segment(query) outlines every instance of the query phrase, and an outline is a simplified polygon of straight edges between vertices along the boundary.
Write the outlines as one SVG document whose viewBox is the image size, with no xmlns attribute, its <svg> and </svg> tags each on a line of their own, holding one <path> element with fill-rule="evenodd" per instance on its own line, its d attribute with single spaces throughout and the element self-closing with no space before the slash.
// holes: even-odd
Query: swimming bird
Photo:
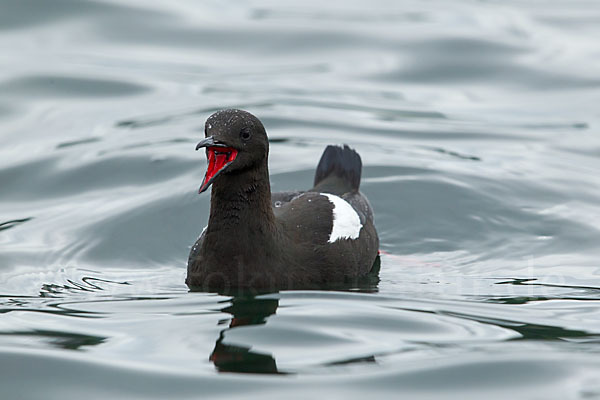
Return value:
<svg viewBox="0 0 600 400">
<path fill-rule="evenodd" d="M 189 287 L 210 290 L 243 289 L 249 288 L 270 290 L 319 287 L 365 276 L 371 271 L 378 254 L 379 239 L 373 222 L 373 211 L 367 199 L 359 190 L 362 166 L 360 155 L 347 146 L 327 146 L 317 166 L 313 187 L 305 191 L 271 193 L 268 168 L 269 143 L 265 128 L 259 119 L 246 111 L 229 109 L 216 112 L 207 119 L 205 126 L 205 138 L 196 145 L 196 150 L 205 149 L 208 160 L 208 168 L 198 193 L 204 192 L 212 186 L 208 224 L 192 248 L 189 256 L 186 282 Z"/>
</svg>

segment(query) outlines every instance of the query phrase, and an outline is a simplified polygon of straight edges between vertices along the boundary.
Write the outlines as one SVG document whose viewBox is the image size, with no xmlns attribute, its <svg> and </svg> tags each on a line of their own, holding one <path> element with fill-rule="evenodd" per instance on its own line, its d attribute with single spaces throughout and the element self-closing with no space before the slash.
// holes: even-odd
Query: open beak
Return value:
<svg viewBox="0 0 600 400">
<path fill-rule="evenodd" d="M 198 193 L 203 192 L 213 183 L 214 179 L 234 161 L 239 151 L 216 140 L 211 136 L 206 138 L 197 144 L 196 149 L 197 151 L 201 148 L 206 148 L 208 163 L 208 167 L 204 179 Z"/>
</svg>

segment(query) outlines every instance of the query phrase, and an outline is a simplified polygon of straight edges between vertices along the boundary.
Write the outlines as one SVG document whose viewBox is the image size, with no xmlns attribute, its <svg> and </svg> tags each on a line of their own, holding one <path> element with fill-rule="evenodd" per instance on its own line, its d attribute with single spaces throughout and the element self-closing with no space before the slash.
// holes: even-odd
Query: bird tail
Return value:
<svg viewBox="0 0 600 400">
<path fill-rule="evenodd" d="M 359 190 L 362 167 L 362 162 L 358 153 L 346 145 L 340 146 L 328 145 L 322 155 L 316 170 L 314 182 L 315 189 L 325 186 L 333 186 L 346 192 Z"/>
</svg>

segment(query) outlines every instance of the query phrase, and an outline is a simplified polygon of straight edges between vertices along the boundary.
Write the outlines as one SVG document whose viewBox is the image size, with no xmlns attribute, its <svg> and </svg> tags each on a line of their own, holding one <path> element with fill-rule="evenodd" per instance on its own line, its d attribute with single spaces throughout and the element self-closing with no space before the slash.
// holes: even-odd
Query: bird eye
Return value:
<svg viewBox="0 0 600 400">
<path fill-rule="evenodd" d="M 240 138 L 241 136 L 242 140 L 246 140 L 250 139 L 251 135 L 250 129 L 246 128 L 243 128 L 240 132 Z"/>
</svg>

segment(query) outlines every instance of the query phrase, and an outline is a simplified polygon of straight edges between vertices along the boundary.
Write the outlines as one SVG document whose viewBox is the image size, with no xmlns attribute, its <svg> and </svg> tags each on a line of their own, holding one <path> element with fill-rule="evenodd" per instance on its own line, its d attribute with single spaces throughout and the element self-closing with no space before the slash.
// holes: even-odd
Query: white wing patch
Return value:
<svg viewBox="0 0 600 400">
<path fill-rule="evenodd" d="M 359 216 L 349 203 L 340 197 L 326 193 L 319 193 L 322 195 L 327 197 L 334 207 L 332 211 L 333 224 L 331 233 L 328 242 L 331 243 L 341 239 L 357 239 L 359 236 L 363 225 L 361 224 Z"/>
</svg>

